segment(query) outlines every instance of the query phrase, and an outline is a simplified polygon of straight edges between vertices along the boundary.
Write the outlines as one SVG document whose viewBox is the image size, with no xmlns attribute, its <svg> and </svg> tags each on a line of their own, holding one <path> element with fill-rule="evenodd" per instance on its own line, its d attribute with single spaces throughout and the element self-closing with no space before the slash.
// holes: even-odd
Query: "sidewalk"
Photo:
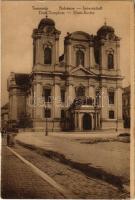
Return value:
<svg viewBox="0 0 135 200">
<path fill-rule="evenodd" d="M 53 187 L 44 180 L 43 180 L 24 163 L 13 154 L 6 146 L 3 141 L 2 147 L 2 151 L 1 176 L 1 198 L 4 199 L 53 199 L 57 198 L 60 199 L 65 197 L 62 195 Z"/>
<path fill-rule="evenodd" d="M 108 173 L 121 178 L 123 184 L 128 184 L 129 182 L 129 166 L 130 162 L 129 158 L 129 143 L 117 142 L 119 141 L 100 142 L 93 144 L 89 144 L 85 141 L 89 141 L 93 139 L 91 138 L 105 138 L 116 139 L 118 134 L 114 133 L 110 134 L 106 133 L 94 134 L 83 133 L 79 134 L 63 133 L 49 133 L 49 136 L 45 136 L 45 133 L 41 133 L 37 132 L 39 133 L 19 133 L 16 138 L 19 141 L 28 145 L 33 145 L 46 151 L 50 151 L 55 152 L 59 154 L 64 155 L 66 159 L 75 162 L 82 164 L 86 164 L 90 166 L 98 169 L 103 170 Z"/>
</svg>

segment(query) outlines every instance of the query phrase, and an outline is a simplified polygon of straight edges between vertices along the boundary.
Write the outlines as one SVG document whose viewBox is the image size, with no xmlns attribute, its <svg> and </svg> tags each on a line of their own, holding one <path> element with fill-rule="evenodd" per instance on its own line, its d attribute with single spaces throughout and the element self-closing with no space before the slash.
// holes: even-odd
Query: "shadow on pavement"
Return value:
<svg viewBox="0 0 135 200">
<path fill-rule="evenodd" d="M 121 191 L 125 191 L 124 190 L 123 184 L 122 177 L 113 175 L 103 170 L 103 169 L 91 166 L 90 167 L 90 163 L 80 163 L 66 158 L 64 155 L 57 152 L 52 151 L 43 149 L 44 148 L 37 147 L 34 145 L 26 144 L 17 140 L 17 143 L 22 146 L 29 149 L 34 150 L 35 152 L 45 156 L 56 161 L 70 166 L 71 167 L 76 169 L 82 172 L 88 177 L 95 178 L 106 182 L 116 187 Z"/>
</svg>

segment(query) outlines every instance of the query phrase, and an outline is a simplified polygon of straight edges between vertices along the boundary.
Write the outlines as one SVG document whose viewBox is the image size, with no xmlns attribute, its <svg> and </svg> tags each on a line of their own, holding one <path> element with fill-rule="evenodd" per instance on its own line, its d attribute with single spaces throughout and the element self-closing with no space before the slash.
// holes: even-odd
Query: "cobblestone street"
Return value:
<svg viewBox="0 0 135 200">
<path fill-rule="evenodd" d="M 42 155 L 37 154 L 37 153 L 20 146 L 16 145 L 13 149 L 23 157 L 29 161 L 41 170 L 47 174 L 57 182 L 73 194 L 74 195 L 69 198 L 73 198 L 75 196 L 78 198 L 124 198 L 128 197 L 128 194 L 124 193 L 111 185 L 105 182 L 95 179 L 88 177 L 79 171 L 72 168 L 67 165 L 62 164 L 54 160 L 48 158 Z M 2 146 L 2 197 L 5 198 L 64 198 L 60 193 L 56 191 L 56 189 L 51 186 L 46 182 L 44 181 L 34 173 L 32 172 L 30 168 L 23 163 L 17 158 L 4 146 Z"/>
<path fill-rule="evenodd" d="M 46 182 L 44 181 L 34 173 L 23 163 L 17 158 L 4 146 L 2 146 L 2 198 L 28 198 L 63 198 L 63 196 L 56 191 L 56 189 L 51 186 Z"/>
<path fill-rule="evenodd" d="M 108 173 L 118 177 L 121 177 L 122 183 L 129 185 L 130 159 L 129 161 L 130 154 L 129 147 L 129 143 L 120 142 L 115 134 L 108 133 L 102 134 L 104 133 L 94 134 L 95 133 L 87 134 L 71 134 L 51 133 L 46 137 L 43 133 L 21 133 L 17 135 L 16 139 L 25 144 L 25 146 L 33 146 L 37 149 L 42 149 L 46 152 L 51 151 L 57 154 L 64 155 L 66 159 L 75 162 L 83 164 L 87 164 L 92 167 L 95 167 L 100 170 L 101 169 Z M 93 144 L 91 144 L 92 142 L 93 140 Z M 104 141 L 107 140 L 107 142 Z M 26 135 L 27 134 L 27 138 Z"/>
</svg>

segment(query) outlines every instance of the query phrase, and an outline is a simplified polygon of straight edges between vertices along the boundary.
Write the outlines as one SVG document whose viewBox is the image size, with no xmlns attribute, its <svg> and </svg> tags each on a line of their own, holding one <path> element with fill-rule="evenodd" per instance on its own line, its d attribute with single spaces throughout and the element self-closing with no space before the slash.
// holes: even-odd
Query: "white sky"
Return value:
<svg viewBox="0 0 135 200">
<path fill-rule="evenodd" d="M 2 105 L 8 101 L 7 84 L 7 78 L 11 71 L 22 73 L 27 73 L 31 72 L 32 66 L 32 39 L 31 37 L 33 29 L 36 28 L 40 20 L 46 16 L 42 14 L 39 14 L 37 10 L 33 10 L 31 6 L 40 7 L 48 7 L 49 10 L 54 11 L 58 11 L 59 6 L 72 7 L 91 7 L 102 6 L 103 9 L 95 11 L 95 14 L 77 15 L 65 13 L 65 15 L 60 15 L 50 14 L 48 17 L 53 19 L 56 24 L 56 28 L 61 31 L 60 42 L 60 56 L 63 52 L 64 38 L 67 32 L 72 32 L 80 30 L 92 34 L 96 34 L 97 30 L 104 24 L 105 18 L 107 19 L 107 24 L 111 26 L 115 29 L 116 34 L 121 38 L 120 57 L 120 66 L 122 74 L 125 78 L 123 82 L 123 86 L 126 86 L 130 84 L 130 5 L 130 1 L 93 1 L 44 1 L 39 2 L 33 1 L 3 1 L 2 4 L 2 71 L 1 69 L 2 75 L 1 79 L 2 81 Z"/>
</svg>

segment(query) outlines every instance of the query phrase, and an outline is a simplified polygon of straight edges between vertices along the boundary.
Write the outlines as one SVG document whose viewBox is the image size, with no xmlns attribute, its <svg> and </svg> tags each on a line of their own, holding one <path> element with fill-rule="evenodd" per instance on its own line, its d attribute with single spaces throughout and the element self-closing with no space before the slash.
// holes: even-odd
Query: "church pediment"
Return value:
<svg viewBox="0 0 135 200">
<path fill-rule="evenodd" d="M 80 66 L 78 67 L 77 67 L 71 70 L 70 73 L 71 75 L 82 76 L 95 76 L 97 75 L 92 72 L 81 66 Z"/>
</svg>

